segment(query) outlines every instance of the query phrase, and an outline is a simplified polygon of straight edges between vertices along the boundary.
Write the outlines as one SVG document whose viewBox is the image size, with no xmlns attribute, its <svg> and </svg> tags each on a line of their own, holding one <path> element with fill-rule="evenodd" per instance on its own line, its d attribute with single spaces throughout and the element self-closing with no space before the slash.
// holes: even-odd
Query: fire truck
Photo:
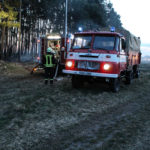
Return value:
<svg viewBox="0 0 150 150">
<path fill-rule="evenodd" d="M 65 42 L 65 38 L 59 34 L 47 34 L 45 37 L 45 35 L 40 37 L 37 41 L 38 45 L 39 52 L 38 52 L 39 54 L 37 58 L 38 62 L 38 64 L 32 69 L 31 74 L 36 71 L 40 69 L 44 69 L 43 61 L 44 59 L 43 60 L 45 53 L 46 55 L 46 51 L 49 46 L 53 49 L 55 53 L 55 57 L 56 57 L 58 61 L 57 68 L 56 70 L 58 71 L 58 65 L 60 69 L 61 70 L 65 65 L 65 61 L 67 56 L 67 52 L 69 51 L 71 45 L 72 39 L 72 35 L 69 34 L 66 40 L 66 45 Z"/>
<path fill-rule="evenodd" d="M 115 31 L 115 28 L 111 28 L 111 31 L 91 32 L 81 32 L 75 33 L 73 43 L 71 48 L 67 56 L 65 68 L 62 73 L 68 74 L 72 76 L 72 86 L 76 88 L 81 87 L 85 81 L 102 80 L 102 79 L 109 83 L 110 88 L 114 92 L 118 92 L 120 89 L 120 82 L 123 78 L 126 84 L 131 84 L 133 78 L 138 78 L 140 72 L 139 67 L 141 60 L 140 42 L 141 44 L 140 37 L 136 37 L 126 30 Z"/>
</svg>

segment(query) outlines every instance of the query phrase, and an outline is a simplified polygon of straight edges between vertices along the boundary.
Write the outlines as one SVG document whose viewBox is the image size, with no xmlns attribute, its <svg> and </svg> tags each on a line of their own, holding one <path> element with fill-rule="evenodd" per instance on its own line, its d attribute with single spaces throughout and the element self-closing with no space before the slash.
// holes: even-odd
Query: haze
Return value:
<svg viewBox="0 0 150 150">
<path fill-rule="evenodd" d="M 150 10 L 149 5 L 150 7 L 150 1 L 148 0 L 112 0 L 111 1 L 113 4 L 113 6 L 117 12 L 121 17 L 121 20 L 124 28 L 125 28 L 135 35 L 136 36 L 141 37 L 141 43 L 142 41 L 141 48 L 143 55 L 150 55 L 150 42 L 149 38 L 150 34 L 150 22 L 149 18 Z"/>
</svg>

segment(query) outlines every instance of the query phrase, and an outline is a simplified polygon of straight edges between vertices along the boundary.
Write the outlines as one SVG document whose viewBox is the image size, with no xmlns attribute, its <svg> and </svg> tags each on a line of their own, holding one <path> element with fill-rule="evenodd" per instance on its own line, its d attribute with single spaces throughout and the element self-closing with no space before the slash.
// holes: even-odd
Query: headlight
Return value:
<svg viewBox="0 0 150 150">
<path fill-rule="evenodd" d="M 110 69 L 110 65 L 108 64 L 104 64 L 103 69 L 107 71 L 108 70 Z"/>
<path fill-rule="evenodd" d="M 67 67 L 72 67 L 73 65 L 72 61 L 68 61 L 66 64 Z"/>
</svg>

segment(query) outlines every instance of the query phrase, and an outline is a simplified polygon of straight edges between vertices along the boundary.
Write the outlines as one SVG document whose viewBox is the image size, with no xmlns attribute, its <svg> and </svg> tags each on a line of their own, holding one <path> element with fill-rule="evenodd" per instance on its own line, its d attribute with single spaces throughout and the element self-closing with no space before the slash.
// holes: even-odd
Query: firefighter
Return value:
<svg viewBox="0 0 150 150">
<path fill-rule="evenodd" d="M 46 54 L 44 58 L 45 73 L 45 84 L 48 84 L 48 79 L 50 79 L 50 84 L 53 84 L 53 79 L 55 74 L 55 70 L 57 61 L 55 57 L 55 53 L 53 49 L 50 47 L 48 47 L 47 50 Z"/>
</svg>

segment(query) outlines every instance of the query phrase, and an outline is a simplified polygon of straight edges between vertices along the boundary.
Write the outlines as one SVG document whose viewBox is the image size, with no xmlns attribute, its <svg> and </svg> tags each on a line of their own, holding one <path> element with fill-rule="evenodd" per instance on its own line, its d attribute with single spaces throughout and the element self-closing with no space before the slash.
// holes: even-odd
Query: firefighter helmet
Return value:
<svg viewBox="0 0 150 150">
<path fill-rule="evenodd" d="M 52 50 L 49 46 L 47 49 L 47 52 L 51 52 Z"/>
</svg>

